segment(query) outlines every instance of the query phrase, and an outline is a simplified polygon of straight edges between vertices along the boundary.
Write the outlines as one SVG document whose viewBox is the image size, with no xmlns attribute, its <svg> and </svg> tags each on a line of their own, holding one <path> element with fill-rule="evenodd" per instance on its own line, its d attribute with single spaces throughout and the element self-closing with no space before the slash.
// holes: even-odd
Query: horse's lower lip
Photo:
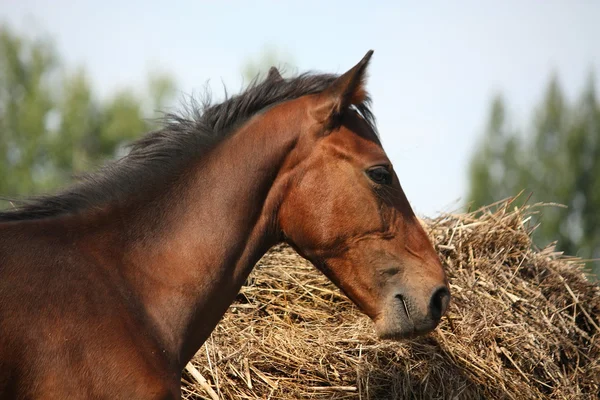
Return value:
<svg viewBox="0 0 600 400">
<path fill-rule="evenodd" d="M 434 330 L 432 329 L 428 329 L 418 330 L 413 327 L 410 329 L 404 329 L 396 330 L 392 331 L 378 332 L 378 338 L 386 340 L 396 340 L 394 341 L 413 339 L 417 337 L 422 336 Z"/>
<path fill-rule="evenodd" d="M 412 333 L 394 333 L 392 334 L 381 334 L 379 335 L 379 339 L 384 340 L 390 340 L 394 341 L 407 340 L 414 338 L 416 335 Z"/>
<path fill-rule="evenodd" d="M 438 324 L 428 318 L 422 318 L 418 313 L 416 320 L 414 314 L 407 314 L 408 306 L 403 302 L 399 302 L 396 306 L 390 309 L 387 314 L 380 315 L 382 318 L 375 320 L 375 328 L 380 339 L 399 340 L 411 339 L 428 334 L 435 329 Z"/>
<path fill-rule="evenodd" d="M 375 322 L 375 326 L 378 338 L 380 339 L 387 340 L 403 340 L 412 338 L 417 336 L 414 326 L 408 319 L 404 318 L 402 321 L 393 321 L 391 324 L 390 321 L 380 320 Z"/>
</svg>

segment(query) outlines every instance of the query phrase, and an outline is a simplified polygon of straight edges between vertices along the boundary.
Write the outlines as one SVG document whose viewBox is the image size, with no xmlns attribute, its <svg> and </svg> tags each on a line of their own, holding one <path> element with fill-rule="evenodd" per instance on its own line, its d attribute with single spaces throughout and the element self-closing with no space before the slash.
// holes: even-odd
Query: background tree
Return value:
<svg viewBox="0 0 600 400">
<path fill-rule="evenodd" d="M 125 154 L 125 145 L 145 132 L 157 127 L 157 111 L 163 111 L 173 102 L 176 86 L 173 80 L 166 74 L 155 71 L 149 75 L 147 89 L 140 94 L 128 88 L 122 89 L 106 99 L 100 100 L 95 94 L 84 69 L 70 71 L 64 68 L 51 41 L 21 37 L 5 26 L 0 31 L 0 197 L 12 198 L 50 191 L 62 185 L 74 175 L 95 168 L 107 159 Z M 265 47 L 257 57 L 248 60 L 242 70 L 247 83 L 273 65 L 284 68 L 283 73 L 292 73 L 291 57 L 283 52 L 272 47 Z M 0 199 L 0 208 L 11 206 L 8 202 Z"/>
<path fill-rule="evenodd" d="M 557 247 L 568 254 L 580 256 L 587 259 L 600 258 L 600 109 L 597 99 L 594 77 L 590 76 L 578 101 L 569 105 L 562 92 L 558 79 L 554 76 L 549 82 L 543 99 L 535 112 L 531 131 L 523 135 L 509 127 L 504 102 L 499 96 L 492 101 L 488 125 L 482 139 L 472 158 L 469 171 L 470 179 L 469 201 L 476 208 L 516 194 L 522 190 L 531 195 L 534 202 L 555 202 L 567 207 L 545 207 L 540 217 L 541 224 L 535 235 L 536 241 L 541 247 L 558 240 Z M 600 262 L 590 262 L 590 266 L 600 277 Z"/>
<path fill-rule="evenodd" d="M 57 61 L 50 44 L 40 41 L 32 42 L 16 37 L 3 28 L 0 33 L 0 192 L 24 193 L 31 190 L 30 180 L 34 175 L 42 187 L 48 179 L 44 167 L 48 155 L 43 145 L 47 118 L 53 107 L 50 82 L 52 77 L 56 72 Z"/>
<path fill-rule="evenodd" d="M 147 92 L 140 95 L 129 89 L 122 89 L 107 99 L 101 101 L 95 96 L 84 70 L 68 71 L 62 67 L 58 55 L 50 42 L 22 38 L 5 28 L 0 28 L 0 195 L 10 197 L 45 192 L 61 185 L 75 174 L 90 170 L 105 160 L 124 153 L 124 145 L 155 126 L 156 111 L 164 109 L 173 99 L 175 92 L 175 82 L 165 74 L 154 73 L 149 76 Z M 0 208 L 8 205 L 5 201 L 0 203 Z"/>
</svg>

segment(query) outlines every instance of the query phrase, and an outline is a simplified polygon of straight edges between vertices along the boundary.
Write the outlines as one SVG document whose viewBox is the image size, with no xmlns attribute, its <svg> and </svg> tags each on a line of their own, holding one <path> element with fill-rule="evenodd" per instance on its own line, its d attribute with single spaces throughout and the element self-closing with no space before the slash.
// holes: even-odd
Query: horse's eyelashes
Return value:
<svg viewBox="0 0 600 400">
<path fill-rule="evenodd" d="M 372 181 L 378 184 L 385 185 L 390 185 L 392 182 L 392 176 L 386 167 L 382 166 L 378 166 L 372 168 L 367 171 L 367 174 Z"/>
</svg>

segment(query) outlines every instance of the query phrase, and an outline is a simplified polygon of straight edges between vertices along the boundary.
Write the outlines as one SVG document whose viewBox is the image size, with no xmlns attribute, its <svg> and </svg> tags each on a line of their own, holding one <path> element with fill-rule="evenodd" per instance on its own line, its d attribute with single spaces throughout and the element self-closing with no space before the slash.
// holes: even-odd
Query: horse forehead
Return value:
<svg viewBox="0 0 600 400">
<path fill-rule="evenodd" d="M 367 157 L 386 158 L 386 154 L 377 137 L 368 125 L 363 120 L 363 124 L 350 124 L 344 123 L 337 132 L 333 132 L 329 137 L 331 144 L 338 148 L 343 149 L 347 152 L 351 152 L 357 155 L 362 155 Z"/>
</svg>

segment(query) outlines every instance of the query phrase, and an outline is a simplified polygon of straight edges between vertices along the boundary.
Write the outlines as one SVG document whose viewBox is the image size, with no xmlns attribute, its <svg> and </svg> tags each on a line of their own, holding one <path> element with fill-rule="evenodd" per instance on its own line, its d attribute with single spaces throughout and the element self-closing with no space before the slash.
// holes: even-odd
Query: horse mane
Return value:
<svg viewBox="0 0 600 400">
<path fill-rule="evenodd" d="M 293 78 L 279 80 L 267 79 L 261 81 L 257 78 L 240 94 L 229 97 L 225 91 L 225 101 L 213 105 L 209 91 L 201 102 L 192 100 L 184 109 L 183 113 L 170 113 L 166 114 L 161 128 L 147 134 L 131 144 L 129 153 L 120 159 L 108 163 L 96 172 L 79 176 L 76 183 L 56 194 L 37 196 L 21 200 L 12 200 L 16 207 L 0 212 L 0 222 L 30 220 L 61 216 L 93 208 L 100 208 L 111 202 L 141 191 L 148 187 L 148 182 L 159 182 L 161 178 L 165 180 L 176 175 L 186 163 L 207 153 L 254 115 L 268 107 L 306 95 L 322 92 L 336 79 L 337 75 L 306 73 Z M 375 131 L 375 120 L 370 108 L 370 99 L 366 98 L 363 103 L 355 106 L 357 110 Z"/>
</svg>

